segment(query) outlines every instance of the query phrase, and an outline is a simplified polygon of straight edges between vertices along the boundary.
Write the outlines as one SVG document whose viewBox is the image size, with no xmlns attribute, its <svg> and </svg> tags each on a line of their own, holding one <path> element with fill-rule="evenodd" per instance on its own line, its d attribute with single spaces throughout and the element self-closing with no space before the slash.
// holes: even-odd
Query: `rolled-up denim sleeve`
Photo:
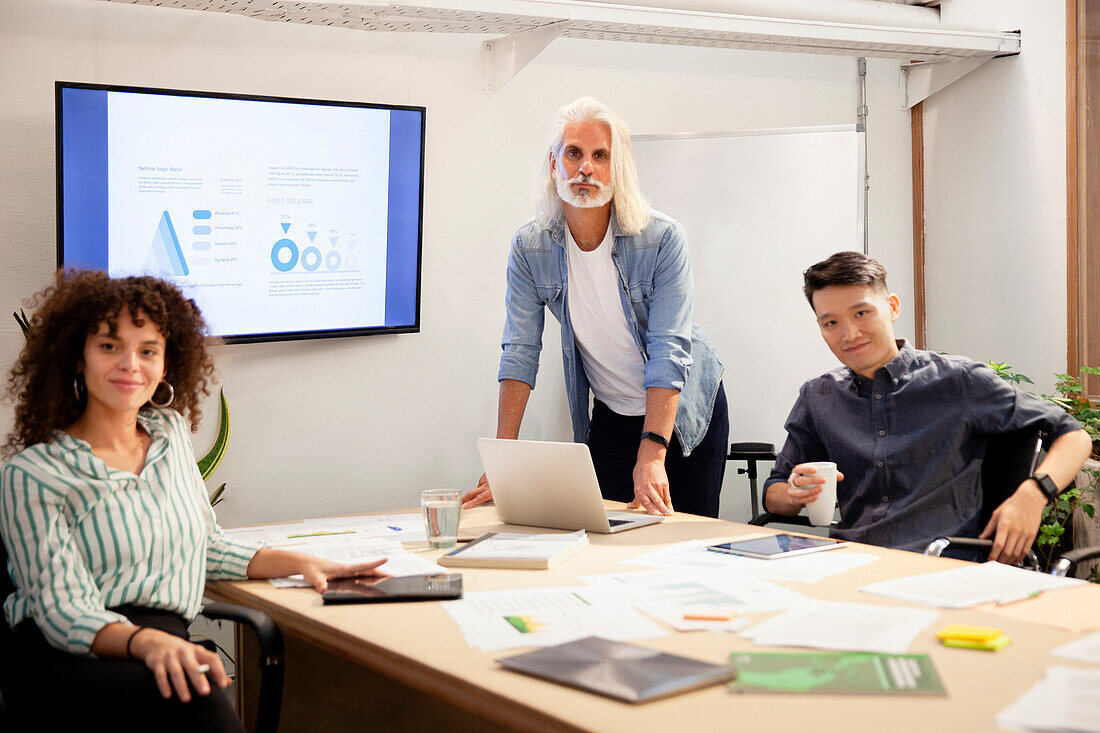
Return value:
<svg viewBox="0 0 1100 733">
<path fill-rule="evenodd" d="M 809 383 L 802 385 L 799 395 L 785 423 L 787 438 L 770 474 L 764 485 L 765 495 L 769 486 L 778 482 L 786 482 L 795 466 L 803 462 L 825 460 L 829 459 L 828 453 L 818 434 L 809 405 L 810 394 Z"/>
<path fill-rule="evenodd" d="M 520 238 L 518 234 L 513 241 L 507 266 L 506 319 L 501 342 L 502 350 L 497 380 L 510 379 L 524 382 L 534 388 L 538 370 L 545 316 L 543 302 L 539 295 L 528 263 L 524 255 Z"/>
<path fill-rule="evenodd" d="M 685 231 L 678 221 L 666 231 L 656 260 L 645 341 L 647 359 L 644 369 L 644 386 L 683 390 L 688 371 L 693 361 L 691 354 L 691 334 L 694 300 L 694 284 Z"/>
<path fill-rule="evenodd" d="M 977 432 L 985 434 L 1000 434 L 1028 428 L 1042 429 L 1045 433 L 1044 446 L 1049 448 L 1051 442 L 1064 434 L 1084 428 L 1079 422 L 1057 405 L 1027 393 L 1002 379 L 990 368 L 983 364 L 975 363 L 963 372 L 965 381 L 971 424 Z"/>
</svg>

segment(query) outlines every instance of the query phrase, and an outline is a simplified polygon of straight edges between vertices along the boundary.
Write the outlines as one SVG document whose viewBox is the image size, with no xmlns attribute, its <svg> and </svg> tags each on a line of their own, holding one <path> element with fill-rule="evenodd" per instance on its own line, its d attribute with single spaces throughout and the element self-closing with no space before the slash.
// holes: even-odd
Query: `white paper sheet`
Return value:
<svg viewBox="0 0 1100 733">
<path fill-rule="evenodd" d="M 430 575 L 449 571 L 421 555 L 405 551 L 399 542 L 391 540 L 362 540 L 337 544 L 311 545 L 296 549 L 302 552 L 327 559 L 347 564 L 356 564 L 368 562 L 385 557 L 387 561 L 378 569 L 392 576 Z M 309 587 L 300 574 L 284 578 L 271 579 L 272 584 L 281 588 Z"/>
<path fill-rule="evenodd" d="M 996 723 L 1003 728 L 1043 731 L 1078 731 L 1090 733 L 1100 733 L 1100 717 L 1097 713 L 1100 708 L 1100 669 L 1054 666 L 1048 668 L 1045 678 L 1037 683 L 996 716 Z"/>
<path fill-rule="evenodd" d="M 493 651 L 518 647 L 554 645 L 594 635 L 616 641 L 663 637 L 669 635 L 665 630 L 638 612 L 617 595 L 601 589 L 582 586 L 517 590 L 470 592 L 461 600 L 442 602 L 443 607 L 457 623 L 468 644 L 486 651 Z"/>
<path fill-rule="evenodd" d="M 706 550 L 708 544 L 715 543 L 692 540 L 621 561 L 625 564 L 674 568 L 690 568 L 734 573 L 778 580 L 814 583 L 834 575 L 851 570 L 877 560 L 877 556 L 852 552 L 844 548 L 794 557 L 788 557 L 771 560 L 762 560 Z"/>
<path fill-rule="evenodd" d="M 923 609 L 852 603 L 820 602 L 814 605 L 795 608 L 772 617 L 747 629 L 741 635 L 765 646 L 793 646 L 843 651 L 857 651 L 899 654 L 906 653 L 913 640 L 939 618 L 939 612 Z"/>
<path fill-rule="evenodd" d="M 927 606 L 957 609 L 968 608 L 982 603 L 1008 599 L 1021 599 L 1032 593 L 1054 590 L 1084 584 L 1083 580 L 1056 577 L 994 562 L 987 562 L 954 569 L 882 581 L 861 587 L 861 591 Z"/>
<path fill-rule="evenodd" d="M 1100 664 L 1100 631 L 1068 643 L 1052 650 L 1052 654 L 1062 657 Z"/>
</svg>

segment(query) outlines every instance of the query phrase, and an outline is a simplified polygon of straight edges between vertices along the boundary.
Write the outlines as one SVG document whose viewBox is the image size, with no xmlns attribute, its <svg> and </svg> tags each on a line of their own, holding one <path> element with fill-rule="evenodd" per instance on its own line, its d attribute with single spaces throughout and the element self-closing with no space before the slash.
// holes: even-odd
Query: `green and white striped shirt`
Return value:
<svg viewBox="0 0 1100 733">
<path fill-rule="evenodd" d="M 109 467 L 92 453 L 89 443 L 57 430 L 50 442 L 33 445 L 12 458 L 0 473 L 0 529 L 10 553 L 8 570 L 18 590 L 3 603 L 7 621 L 11 627 L 32 617 L 53 647 L 88 656 L 93 638 L 104 625 L 127 620 L 106 608 L 126 604 L 169 610 L 191 619 L 199 612 L 205 580 L 245 578 L 247 565 L 261 544 L 228 538 L 217 524 L 197 467 L 184 418 L 173 410 L 156 409 L 139 412 L 138 422 L 153 437 L 140 475 Z"/>
</svg>

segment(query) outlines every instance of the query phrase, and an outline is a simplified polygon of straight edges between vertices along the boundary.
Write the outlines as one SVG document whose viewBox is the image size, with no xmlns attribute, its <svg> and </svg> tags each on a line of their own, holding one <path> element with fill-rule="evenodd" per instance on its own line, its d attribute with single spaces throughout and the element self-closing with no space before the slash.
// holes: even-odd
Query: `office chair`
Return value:
<svg viewBox="0 0 1100 733">
<path fill-rule="evenodd" d="M 260 652 L 261 675 L 258 710 L 255 733 L 275 733 L 278 727 L 281 711 L 284 671 L 284 645 L 281 632 L 269 616 L 259 611 L 231 604 L 208 602 L 202 607 L 201 615 L 213 620 L 228 620 L 251 628 L 257 636 Z M 0 730 L 5 729 L 4 695 L 11 690 L 11 681 L 18 672 L 10 662 L 14 634 L 4 619 L 0 617 Z M 7 568 L 8 556 L 6 545 L 0 541 L 0 606 L 15 589 Z M 203 644 L 210 649 L 213 643 Z"/>
<path fill-rule="evenodd" d="M 803 527 L 812 527 L 808 517 L 801 515 L 789 516 L 761 511 L 761 500 L 757 488 L 758 470 L 756 465 L 758 461 L 775 461 L 777 457 L 774 444 L 753 442 L 732 443 L 726 461 L 746 461 L 746 468 L 737 468 L 737 474 L 747 474 L 750 487 L 750 501 L 752 517 L 747 524 L 761 526 L 772 523 L 779 523 Z"/>
<path fill-rule="evenodd" d="M 981 479 L 983 501 L 978 525 L 984 528 L 995 509 L 1009 497 L 1024 480 L 1032 474 L 1039 461 L 1044 433 L 1036 429 L 1024 429 L 989 437 L 981 466 Z M 989 552 L 994 542 L 990 539 L 956 537 L 941 537 L 935 539 L 925 550 L 924 555 L 939 556 L 945 549 L 952 548 Z M 1038 558 L 1030 548 L 1023 564 L 1024 568 L 1039 570 Z"/>
</svg>

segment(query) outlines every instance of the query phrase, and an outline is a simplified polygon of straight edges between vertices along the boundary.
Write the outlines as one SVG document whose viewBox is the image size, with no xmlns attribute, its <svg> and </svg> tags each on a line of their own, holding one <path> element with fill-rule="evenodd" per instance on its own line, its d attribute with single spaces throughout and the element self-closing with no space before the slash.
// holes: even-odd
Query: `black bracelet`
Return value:
<svg viewBox="0 0 1100 733">
<path fill-rule="evenodd" d="M 133 640 L 138 634 L 147 629 L 152 627 L 139 626 L 136 631 L 133 632 L 128 639 L 126 645 L 126 654 L 127 658 L 131 659 L 135 659 L 131 649 L 131 645 Z"/>
<path fill-rule="evenodd" d="M 648 439 L 661 445 L 667 449 L 669 446 L 669 440 L 659 433 L 646 431 L 641 434 L 641 439 L 643 440 Z"/>
</svg>

